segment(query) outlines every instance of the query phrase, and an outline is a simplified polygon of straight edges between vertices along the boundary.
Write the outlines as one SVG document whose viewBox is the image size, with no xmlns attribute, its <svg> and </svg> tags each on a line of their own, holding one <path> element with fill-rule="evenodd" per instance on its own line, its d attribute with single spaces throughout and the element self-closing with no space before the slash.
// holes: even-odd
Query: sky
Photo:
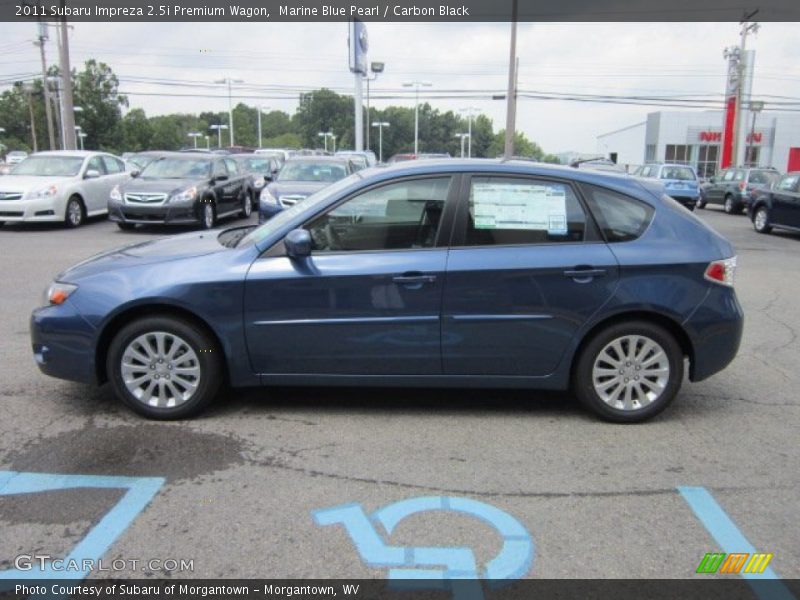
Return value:
<svg viewBox="0 0 800 600">
<path fill-rule="evenodd" d="M 109 64 L 120 79 L 120 91 L 128 95 L 131 108 L 143 108 L 148 115 L 228 109 L 227 87 L 213 82 L 228 77 L 244 81 L 232 87 L 233 101 L 294 113 L 299 92 L 326 86 L 340 93 L 352 93 L 355 81 L 347 66 L 347 27 L 346 23 L 171 23 L 143 24 L 73 23 L 70 43 L 72 64 L 77 67 L 90 57 Z M 738 23 L 520 23 L 518 28 L 519 90 L 532 92 L 626 96 L 673 96 L 722 99 L 727 69 L 722 49 L 739 43 Z M 472 107 L 492 118 L 496 131 L 505 127 L 506 102 L 490 98 L 507 88 L 510 23 L 368 23 L 371 61 L 385 62 L 385 72 L 370 84 L 371 106 L 402 105 L 414 107 L 413 92 L 401 84 L 415 79 L 432 83 L 421 91 L 420 99 L 443 111 Z M 643 121 L 660 107 L 519 98 L 516 127 L 551 153 L 570 151 L 597 152 L 596 136 Z M 754 96 L 769 102 L 798 102 L 793 108 L 800 111 L 800 23 L 763 23 L 757 35 L 748 37 L 748 49 L 756 49 Z M 38 49 L 31 44 L 37 31 L 35 24 L 0 23 L 0 82 L 41 71 Z M 47 44 L 48 62 L 58 61 L 53 35 Z M 445 98 L 463 90 L 472 90 L 471 98 Z M 662 108 L 666 110 L 698 110 L 694 108 Z"/>
</svg>

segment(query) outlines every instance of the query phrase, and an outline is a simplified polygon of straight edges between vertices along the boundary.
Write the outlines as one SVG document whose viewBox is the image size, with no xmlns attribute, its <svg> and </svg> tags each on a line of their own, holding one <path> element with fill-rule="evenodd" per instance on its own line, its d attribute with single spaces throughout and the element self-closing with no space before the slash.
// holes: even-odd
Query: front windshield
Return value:
<svg viewBox="0 0 800 600">
<path fill-rule="evenodd" d="M 148 179 L 198 179 L 210 177 L 210 169 L 211 161 L 207 159 L 163 158 L 152 162 L 145 167 L 139 178 Z"/>
<path fill-rule="evenodd" d="M 752 184 L 769 185 L 775 182 L 778 178 L 778 174 L 774 172 L 762 171 L 751 171 L 749 181 Z"/>
<path fill-rule="evenodd" d="M 271 174 L 271 162 L 269 158 L 250 158 L 241 160 L 246 171 L 262 174 Z"/>
<path fill-rule="evenodd" d="M 141 170 L 143 169 L 158 157 L 152 156 L 133 156 L 127 159 L 127 160 Z"/>
<path fill-rule="evenodd" d="M 74 177 L 79 173 L 84 160 L 84 157 L 50 156 L 30 156 L 17 165 L 10 173 L 14 175 L 57 177 Z"/>
<path fill-rule="evenodd" d="M 661 173 L 660 179 L 665 179 L 687 181 L 694 181 L 696 178 L 693 170 L 688 167 L 664 167 Z"/>
<path fill-rule="evenodd" d="M 332 162 L 326 162 L 299 161 L 295 162 L 287 162 L 282 169 L 277 180 L 283 182 L 288 181 L 311 182 L 334 182 L 344 178 L 347 174 L 344 165 Z"/>
<path fill-rule="evenodd" d="M 337 194 L 363 178 L 359 173 L 355 173 L 310 195 L 305 199 L 280 212 L 251 232 L 240 241 L 237 247 L 243 247 L 259 243 L 278 231 L 300 214 L 304 213 L 313 214 L 317 205 L 323 203 L 332 196 Z"/>
</svg>

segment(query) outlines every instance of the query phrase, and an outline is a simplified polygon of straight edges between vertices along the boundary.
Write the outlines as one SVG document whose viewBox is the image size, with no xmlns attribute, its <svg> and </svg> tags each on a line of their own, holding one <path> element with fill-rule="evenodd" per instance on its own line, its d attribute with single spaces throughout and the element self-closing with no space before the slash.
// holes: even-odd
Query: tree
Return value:
<svg viewBox="0 0 800 600">
<path fill-rule="evenodd" d="M 120 136 L 120 148 L 125 151 L 134 152 L 149 150 L 152 146 L 153 130 L 152 126 L 145 113 L 142 109 L 136 108 L 127 113 L 123 118 L 119 126 Z"/>
<path fill-rule="evenodd" d="M 127 98 L 118 92 L 119 81 L 109 66 L 91 59 L 85 63 L 83 72 L 73 73 L 73 100 L 75 107 L 79 106 L 82 110 L 76 113 L 75 123 L 87 136 L 84 143 L 87 148 L 115 151 L 121 150 L 119 125 L 122 119 L 121 109 L 129 104 Z"/>
<path fill-rule="evenodd" d="M 514 138 L 514 155 L 540 160 L 544 157 L 544 153 L 540 146 L 527 138 L 523 132 L 516 131 Z M 487 153 L 489 158 L 503 156 L 505 147 L 505 130 L 500 130 L 494 137 L 492 142 L 487 149 Z"/>
<path fill-rule="evenodd" d="M 314 148 L 323 145 L 323 140 L 317 135 L 321 132 L 331 132 L 337 136 L 337 147 L 344 148 L 353 147 L 353 122 L 354 106 L 352 98 L 339 95 L 332 91 L 324 88 L 317 91 L 301 94 L 299 106 L 292 120 L 293 130 L 300 135 L 304 146 Z"/>
</svg>

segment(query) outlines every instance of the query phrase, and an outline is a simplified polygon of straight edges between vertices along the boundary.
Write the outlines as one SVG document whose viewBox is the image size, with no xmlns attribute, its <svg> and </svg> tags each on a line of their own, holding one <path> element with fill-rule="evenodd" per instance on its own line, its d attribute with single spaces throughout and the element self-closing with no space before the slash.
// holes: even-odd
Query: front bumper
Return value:
<svg viewBox="0 0 800 600">
<path fill-rule="evenodd" d="M 42 199 L 16 200 L 8 200 L 0 201 L 0 221 L 11 222 L 60 222 L 65 220 L 65 203 L 62 199 L 54 198 L 40 198 Z"/>
<path fill-rule="evenodd" d="M 171 204 L 167 203 L 154 206 L 125 204 L 119 203 L 109 203 L 109 219 L 113 221 L 132 224 L 194 224 L 202 222 L 195 204 Z"/>
<path fill-rule="evenodd" d="M 684 325 L 690 336 L 693 346 L 693 353 L 690 376 L 691 381 L 701 381 L 722 370 L 734 360 L 740 346 L 744 322 L 744 314 L 733 289 L 712 283 L 708 295 L 689 318 Z"/>
<path fill-rule="evenodd" d="M 34 310 L 30 318 L 30 331 L 33 354 L 38 367 L 43 373 L 56 378 L 86 383 L 93 383 L 97 382 L 94 347 L 95 329 L 79 314 L 69 300 L 60 305 L 43 307 Z"/>
</svg>

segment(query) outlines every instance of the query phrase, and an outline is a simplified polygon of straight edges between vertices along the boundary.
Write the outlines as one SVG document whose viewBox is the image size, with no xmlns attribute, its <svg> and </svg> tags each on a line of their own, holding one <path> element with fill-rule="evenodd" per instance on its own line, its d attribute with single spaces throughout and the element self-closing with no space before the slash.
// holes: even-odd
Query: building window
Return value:
<svg viewBox="0 0 800 600">
<path fill-rule="evenodd" d="M 759 163 L 760 146 L 748 146 L 746 149 L 745 166 L 753 167 L 757 167 Z"/>
<path fill-rule="evenodd" d="M 689 164 L 690 160 L 690 145 L 674 145 L 666 144 L 665 162 Z"/>
<path fill-rule="evenodd" d="M 646 151 L 645 162 L 652 162 L 656 160 L 656 144 L 647 144 L 646 147 Z"/>
<path fill-rule="evenodd" d="M 700 178 L 709 178 L 715 174 L 717 167 L 719 149 L 719 145 L 699 145 L 698 148 L 696 169 L 697 173 Z"/>
</svg>

